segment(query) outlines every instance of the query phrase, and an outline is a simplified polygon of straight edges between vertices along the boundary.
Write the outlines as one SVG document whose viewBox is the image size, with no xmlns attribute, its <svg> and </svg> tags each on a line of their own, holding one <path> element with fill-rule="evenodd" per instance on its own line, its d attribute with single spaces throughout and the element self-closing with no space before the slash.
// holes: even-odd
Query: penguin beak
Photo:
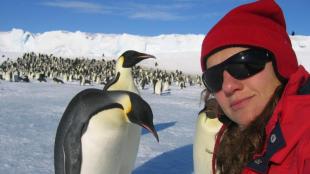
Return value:
<svg viewBox="0 0 310 174">
<path fill-rule="evenodd" d="M 158 143 L 159 141 L 159 137 L 155 128 L 153 124 L 152 118 L 153 118 L 152 112 L 151 114 L 146 114 L 139 117 L 139 114 L 134 114 L 130 112 L 130 113 L 127 114 L 127 117 L 130 122 L 138 125 L 144 128 L 153 134 L 157 141 Z M 151 109 L 150 108 L 147 104 L 146 108 L 147 108 Z M 149 110 L 150 112 L 152 111 L 150 110 Z"/>
<path fill-rule="evenodd" d="M 129 93 L 129 94 L 132 107 L 130 107 L 129 112 L 126 113 L 127 117 L 129 122 L 136 124 L 146 129 L 153 134 L 157 141 L 159 142 L 159 138 L 156 130 L 153 123 L 153 114 L 151 108 L 147 102 L 142 99 L 139 95 L 132 92 Z"/>
<path fill-rule="evenodd" d="M 153 125 L 148 126 L 148 125 L 142 123 L 138 125 L 140 125 L 140 126 L 146 129 L 153 134 L 157 141 L 158 143 L 159 141 L 159 137 L 155 128 Z"/>
<path fill-rule="evenodd" d="M 152 58 L 156 59 L 156 57 L 152 55 L 144 53 L 140 53 L 137 58 L 141 59 L 145 59 Z"/>
<path fill-rule="evenodd" d="M 149 58 L 155 58 L 155 56 L 149 54 L 137 52 L 133 52 L 135 53 L 132 55 L 124 55 L 124 60 L 125 58 L 123 65 L 121 65 L 125 68 L 129 68 L 132 67 L 137 64 L 141 61 Z"/>
</svg>

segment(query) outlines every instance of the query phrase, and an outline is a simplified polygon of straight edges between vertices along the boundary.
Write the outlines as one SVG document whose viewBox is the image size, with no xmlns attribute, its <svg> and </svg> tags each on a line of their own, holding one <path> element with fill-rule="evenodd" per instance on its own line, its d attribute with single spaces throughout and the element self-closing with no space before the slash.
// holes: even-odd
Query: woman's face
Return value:
<svg viewBox="0 0 310 174">
<path fill-rule="evenodd" d="M 230 75 L 227 71 L 223 71 L 223 80 L 222 89 L 214 94 L 219 104 L 223 110 L 226 115 L 233 121 L 238 124 L 241 129 L 245 128 L 248 124 L 256 118 L 263 110 L 271 97 L 274 93 L 276 88 L 280 85 L 280 82 L 276 76 L 271 61 L 266 63 L 264 70 L 248 78 L 241 80 L 239 80 Z M 207 69 L 218 64 L 219 64 L 238 52 L 246 50 L 248 48 L 240 47 L 230 47 L 222 50 L 214 54 L 207 59 L 206 65 Z"/>
</svg>

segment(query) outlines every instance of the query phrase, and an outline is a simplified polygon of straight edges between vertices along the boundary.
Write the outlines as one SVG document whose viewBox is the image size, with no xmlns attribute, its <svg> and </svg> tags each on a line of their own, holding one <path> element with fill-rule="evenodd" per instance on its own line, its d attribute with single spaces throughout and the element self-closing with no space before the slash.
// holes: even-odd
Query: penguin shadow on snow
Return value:
<svg viewBox="0 0 310 174">
<path fill-rule="evenodd" d="M 169 90 L 163 92 L 159 95 L 164 96 L 171 95 L 171 91 Z"/>
<path fill-rule="evenodd" d="M 162 174 L 160 173 L 169 174 L 192 174 L 193 172 L 193 146 L 194 145 L 190 144 L 182 147 L 177 148 L 159 155 L 151 159 L 135 169 L 132 174 L 148 174 L 146 173 L 155 174 Z"/>
<path fill-rule="evenodd" d="M 155 127 L 156 131 L 158 132 L 162 130 L 166 129 L 175 125 L 176 123 L 176 121 L 172 122 L 171 122 L 156 124 Z M 141 132 L 142 135 L 150 133 L 150 132 L 145 129 L 142 129 L 142 134 Z"/>
</svg>

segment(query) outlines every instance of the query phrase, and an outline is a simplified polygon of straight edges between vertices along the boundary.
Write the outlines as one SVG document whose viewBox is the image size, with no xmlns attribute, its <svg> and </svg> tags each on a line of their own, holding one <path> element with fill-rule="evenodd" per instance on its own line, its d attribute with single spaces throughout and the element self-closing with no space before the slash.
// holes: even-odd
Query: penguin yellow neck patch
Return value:
<svg viewBox="0 0 310 174">
<path fill-rule="evenodd" d="M 123 63 L 124 65 L 124 57 L 123 56 L 119 57 L 119 58 L 116 64 L 116 71 L 120 71 L 120 68 L 121 70 Z"/>
<path fill-rule="evenodd" d="M 126 119 L 125 117 L 125 119 L 129 122 L 130 122 L 128 118 L 126 117 L 128 117 L 128 113 L 132 111 L 132 105 L 130 99 L 130 97 L 128 95 L 124 95 L 126 96 L 122 96 L 119 100 L 119 104 L 120 102 L 123 107 Z"/>
</svg>

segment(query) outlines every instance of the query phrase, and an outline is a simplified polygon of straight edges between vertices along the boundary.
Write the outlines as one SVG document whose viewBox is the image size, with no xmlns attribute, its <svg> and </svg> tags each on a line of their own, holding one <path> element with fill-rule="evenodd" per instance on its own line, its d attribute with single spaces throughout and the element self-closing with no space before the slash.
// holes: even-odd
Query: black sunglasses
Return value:
<svg viewBox="0 0 310 174">
<path fill-rule="evenodd" d="M 205 71 L 202 76 L 202 80 L 209 92 L 214 93 L 219 91 L 222 89 L 223 77 L 223 72 L 226 70 L 230 75 L 239 80 L 243 80 L 256 74 L 263 70 L 265 68 L 265 64 L 273 59 L 273 54 L 267 50 L 259 48 L 251 48 L 233 55 L 229 58 L 223 62 L 210 68 Z"/>
</svg>

